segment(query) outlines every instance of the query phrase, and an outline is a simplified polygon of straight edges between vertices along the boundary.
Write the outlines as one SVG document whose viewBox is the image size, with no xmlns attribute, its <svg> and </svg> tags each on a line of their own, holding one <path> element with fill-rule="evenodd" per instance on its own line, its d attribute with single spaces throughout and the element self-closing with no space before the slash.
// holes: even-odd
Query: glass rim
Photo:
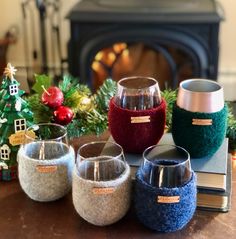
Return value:
<svg viewBox="0 0 236 239">
<path fill-rule="evenodd" d="M 129 77 L 125 77 L 121 79 L 117 82 L 118 87 L 122 87 L 123 89 L 130 90 L 144 90 L 155 87 L 157 86 L 159 90 L 159 85 L 157 80 L 155 78 L 146 76 L 127 76 Z M 121 84 L 124 82 L 130 79 L 136 79 L 138 78 L 144 78 L 149 80 L 153 82 L 155 82 L 151 85 L 146 87 L 140 88 L 133 88 L 127 87 Z"/>
<path fill-rule="evenodd" d="M 67 136 L 67 131 L 65 127 L 59 124 L 53 123 L 40 123 L 38 124 L 34 124 L 29 127 L 25 130 L 25 135 L 26 138 L 31 139 L 35 141 L 44 140 L 58 140 L 62 139 L 62 138 Z M 26 133 L 28 130 L 29 132 L 31 128 L 34 132 L 33 127 L 40 126 L 38 127 L 43 126 L 48 126 L 50 125 L 55 126 L 61 128 L 64 132 L 64 134 L 56 138 L 50 139 L 41 139 L 33 138 L 29 135 Z"/>
<path fill-rule="evenodd" d="M 190 163 L 190 156 L 189 152 L 185 149 L 183 147 L 171 144 L 162 144 L 158 145 L 153 145 L 145 149 L 142 155 L 144 160 L 148 161 L 148 162 L 154 166 L 159 166 L 169 168 L 173 167 L 177 167 L 185 164 L 188 162 Z M 156 163 L 148 159 L 147 159 L 145 155 L 147 151 L 153 148 L 163 147 L 161 146 L 163 146 L 168 146 L 174 148 L 179 149 L 186 153 L 187 157 L 185 160 L 179 163 L 173 165 L 159 164 Z M 144 164 L 144 161 L 143 162 Z"/>
<path fill-rule="evenodd" d="M 107 144 L 111 144 L 118 147 L 121 151 L 118 155 L 114 156 L 112 156 L 106 155 L 113 158 L 114 160 L 120 157 L 124 156 L 124 152 L 122 146 L 115 142 L 113 142 L 101 140 L 102 141 L 94 141 L 86 143 L 79 147 L 78 151 L 77 152 L 77 157 L 79 156 L 83 158 L 85 160 L 90 161 L 92 162 L 91 158 L 98 158 L 103 156 L 107 156 L 105 155 L 101 155 L 90 157 L 86 157 L 88 158 L 81 156 L 80 152 L 81 150 L 89 145 L 102 144 L 106 145 Z M 107 162 L 107 160 L 94 160 L 94 162 L 96 161 L 103 162 Z M 125 158 L 123 157 L 124 158 L 123 160 L 125 163 Z M 77 162 L 78 164 L 78 161 Z"/>
<path fill-rule="evenodd" d="M 219 93 L 217 92 L 222 91 L 222 86 L 220 84 L 213 80 L 201 78 L 195 78 L 191 79 L 187 79 L 182 81 L 179 86 L 181 89 L 182 90 L 187 92 L 196 93 L 206 94 Z M 189 89 L 189 84 L 193 83 L 197 83 L 198 81 L 201 84 L 208 84 L 210 86 L 215 87 L 217 88 L 210 90 L 212 91 L 207 91 L 193 90 Z"/>
</svg>

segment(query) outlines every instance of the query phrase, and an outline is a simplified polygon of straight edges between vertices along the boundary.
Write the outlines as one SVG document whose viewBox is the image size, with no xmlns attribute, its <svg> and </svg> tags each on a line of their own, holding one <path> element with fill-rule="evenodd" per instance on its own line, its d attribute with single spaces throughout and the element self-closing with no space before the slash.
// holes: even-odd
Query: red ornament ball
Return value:
<svg viewBox="0 0 236 239">
<path fill-rule="evenodd" d="M 49 87 L 46 91 L 46 88 L 41 97 L 42 103 L 46 105 L 51 108 L 56 108 L 62 105 L 62 104 L 64 100 L 64 96 L 62 92 L 58 87 L 52 86 L 53 87 Z"/>
<path fill-rule="evenodd" d="M 64 106 L 59 106 L 53 113 L 55 122 L 62 125 L 66 125 L 70 123 L 72 121 L 74 114 L 72 110 L 68 107 Z"/>
</svg>

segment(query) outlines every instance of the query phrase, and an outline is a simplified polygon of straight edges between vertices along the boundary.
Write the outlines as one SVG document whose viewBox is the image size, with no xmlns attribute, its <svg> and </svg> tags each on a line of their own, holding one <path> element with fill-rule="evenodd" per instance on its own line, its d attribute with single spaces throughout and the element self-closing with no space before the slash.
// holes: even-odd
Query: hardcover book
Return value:
<svg viewBox="0 0 236 239">
<path fill-rule="evenodd" d="M 191 166 L 194 171 L 197 175 L 197 187 L 202 188 L 214 190 L 225 191 L 226 189 L 226 179 L 227 169 L 228 147 L 228 140 L 229 139 L 225 138 L 221 146 L 214 155 L 209 157 L 195 158 L 191 159 Z M 131 167 L 131 171 L 133 178 L 139 166 L 140 166 L 143 160 L 142 158 L 142 154 L 133 154 L 125 153 L 125 158 Z M 165 133 L 162 138 L 158 144 L 174 144 L 173 138 L 171 133 Z"/>
<path fill-rule="evenodd" d="M 226 212 L 230 210 L 231 203 L 232 185 L 232 162 L 230 154 L 228 157 L 227 171 L 226 180 L 226 190 L 224 191 L 210 190 L 208 189 L 198 188 L 197 199 L 197 203 L 198 209 L 208 210 L 213 211 L 217 211 Z"/>
</svg>

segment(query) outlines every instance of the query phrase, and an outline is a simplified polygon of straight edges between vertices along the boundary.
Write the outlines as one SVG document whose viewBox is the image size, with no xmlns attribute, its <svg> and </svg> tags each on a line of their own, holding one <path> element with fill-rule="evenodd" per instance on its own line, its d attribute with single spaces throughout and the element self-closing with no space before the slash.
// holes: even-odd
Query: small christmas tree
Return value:
<svg viewBox="0 0 236 239">
<path fill-rule="evenodd" d="M 17 162 L 16 160 L 17 154 L 20 144 L 22 144 L 24 139 L 24 131 L 28 126 L 32 125 L 33 120 L 33 116 L 31 112 L 28 107 L 28 103 L 20 97 L 24 94 L 24 91 L 20 90 L 19 87 L 20 84 L 14 78 L 15 72 L 17 71 L 9 62 L 5 69 L 2 83 L 0 93 L 0 180 L 8 181 L 17 177 Z"/>
</svg>

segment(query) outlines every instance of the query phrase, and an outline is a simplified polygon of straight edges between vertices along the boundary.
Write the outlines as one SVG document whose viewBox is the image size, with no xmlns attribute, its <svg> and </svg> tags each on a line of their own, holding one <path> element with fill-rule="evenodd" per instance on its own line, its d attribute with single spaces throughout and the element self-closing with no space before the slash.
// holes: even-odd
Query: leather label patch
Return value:
<svg viewBox="0 0 236 239">
<path fill-rule="evenodd" d="M 150 122 L 150 116 L 139 116 L 135 117 L 131 117 L 131 123 L 146 123 Z"/>
<path fill-rule="evenodd" d="M 102 187 L 100 188 L 96 187 L 98 188 L 93 188 L 92 191 L 94 194 L 99 195 L 111 194 L 116 190 L 112 187 Z"/>
<path fill-rule="evenodd" d="M 180 196 L 157 196 L 157 202 L 160 203 L 179 203 L 180 199 Z"/>
<path fill-rule="evenodd" d="M 198 125 L 203 126 L 212 125 L 212 119 L 192 119 L 192 125 Z"/>
<path fill-rule="evenodd" d="M 57 166 L 55 165 L 37 165 L 36 168 L 37 171 L 41 173 L 51 173 L 57 171 Z"/>
</svg>

